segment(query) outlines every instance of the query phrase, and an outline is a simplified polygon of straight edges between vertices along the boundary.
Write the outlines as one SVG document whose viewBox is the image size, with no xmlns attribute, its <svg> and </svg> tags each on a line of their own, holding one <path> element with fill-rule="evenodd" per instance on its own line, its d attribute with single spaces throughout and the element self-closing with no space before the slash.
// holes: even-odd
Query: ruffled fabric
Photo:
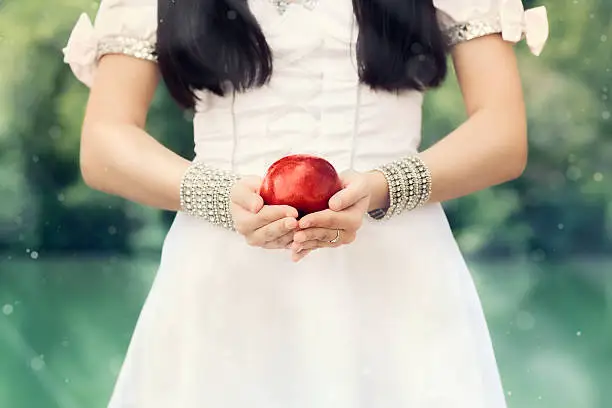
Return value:
<svg viewBox="0 0 612 408">
<path fill-rule="evenodd" d="M 102 0 L 94 25 L 85 13 L 81 14 L 75 26 L 72 31 L 66 46 L 63 50 L 64 62 L 68 64 L 78 80 L 91 87 L 99 59 L 105 54 L 118 53 L 132 56 L 141 59 L 155 61 L 154 51 L 156 40 L 157 18 L 157 8 L 155 0 Z"/>
<path fill-rule="evenodd" d="M 501 33 L 504 40 L 515 43 L 525 39 L 528 46 L 534 55 L 539 56 L 543 50 L 549 35 L 549 28 L 546 8 L 542 6 L 525 11 L 521 0 L 434 0 L 434 5 L 438 9 L 440 17 L 440 23 L 448 35 L 451 45 L 494 33 Z"/>
<path fill-rule="evenodd" d="M 64 62 L 68 64 L 77 79 L 89 87 L 92 85 L 95 70 L 98 58 L 98 41 L 92 23 L 87 15 L 84 12 L 79 18 L 69 38 L 67 45 L 63 50 L 64 58 Z"/>
</svg>

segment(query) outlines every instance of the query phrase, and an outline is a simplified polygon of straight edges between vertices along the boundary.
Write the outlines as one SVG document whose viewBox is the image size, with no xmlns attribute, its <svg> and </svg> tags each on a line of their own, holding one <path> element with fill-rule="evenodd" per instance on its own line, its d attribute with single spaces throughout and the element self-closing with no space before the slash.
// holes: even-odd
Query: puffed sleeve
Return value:
<svg viewBox="0 0 612 408">
<path fill-rule="evenodd" d="M 504 40 L 515 43 L 525 39 L 533 54 L 540 55 L 548 38 L 549 30 L 546 8 L 542 6 L 525 11 L 521 0 L 433 0 L 438 13 L 438 19 L 442 28 L 446 35 L 451 46 L 480 37 L 487 35 L 500 33 Z"/>
<path fill-rule="evenodd" d="M 156 59 L 154 52 L 155 48 L 157 27 L 157 0 L 102 0 L 93 24 L 87 15 L 83 13 L 78 20 L 63 51 L 64 55 L 64 60 L 70 67 L 77 78 L 87 86 L 91 86 L 99 58 L 106 54 L 123 54 L 146 60 L 155 61 Z"/>
</svg>

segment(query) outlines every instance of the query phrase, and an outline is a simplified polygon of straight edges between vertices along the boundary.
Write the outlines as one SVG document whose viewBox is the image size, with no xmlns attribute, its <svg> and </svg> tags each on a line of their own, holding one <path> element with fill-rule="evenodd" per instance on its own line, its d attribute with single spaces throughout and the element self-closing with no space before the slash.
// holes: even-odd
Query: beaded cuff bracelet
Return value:
<svg viewBox="0 0 612 408">
<path fill-rule="evenodd" d="M 193 162 L 183 177 L 180 189 L 180 205 L 182 211 L 192 216 L 204 219 L 213 224 L 227 229 L 234 230 L 234 225 L 230 205 L 230 194 L 233 186 L 239 177 L 228 171 L 221 170 L 210 167 L 198 162 Z"/>
<path fill-rule="evenodd" d="M 429 200 L 431 192 L 432 180 L 430 171 L 421 159 L 417 156 L 410 156 L 382 166 L 376 169 L 382 173 L 387 181 L 389 188 L 389 207 L 385 209 L 377 209 L 368 213 L 370 217 L 376 220 L 386 220 L 403 212 L 412 210 L 417 207 L 424 205 Z"/>
</svg>

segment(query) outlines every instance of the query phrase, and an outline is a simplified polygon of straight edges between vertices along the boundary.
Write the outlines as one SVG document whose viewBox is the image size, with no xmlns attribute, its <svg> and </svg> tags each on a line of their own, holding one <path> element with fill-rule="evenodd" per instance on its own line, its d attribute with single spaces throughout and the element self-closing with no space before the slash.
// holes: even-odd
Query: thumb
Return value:
<svg viewBox="0 0 612 408">
<path fill-rule="evenodd" d="M 329 208 L 334 211 L 342 211 L 354 205 L 367 195 L 367 189 L 363 181 L 358 176 L 357 178 L 358 173 L 352 171 L 343 173 L 340 177 L 344 188 L 331 197 L 329 201 Z"/>
<path fill-rule="evenodd" d="M 257 213 L 264 205 L 263 199 L 259 196 L 259 187 L 261 184 L 261 179 L 256 176 L 246 176 L 241 178 L 234 186 L 230 194 L 232 202 L 246 210 L 253 213 Z"/>
<path fill-rule="evenodd" d="M 241 177 L 241 181 L 245 187 L 246 187 L 251 191 L 258 194 L 263 180 L 261 177 L 254 175 L 246 175 L 248 176 Z"/>
</svg>

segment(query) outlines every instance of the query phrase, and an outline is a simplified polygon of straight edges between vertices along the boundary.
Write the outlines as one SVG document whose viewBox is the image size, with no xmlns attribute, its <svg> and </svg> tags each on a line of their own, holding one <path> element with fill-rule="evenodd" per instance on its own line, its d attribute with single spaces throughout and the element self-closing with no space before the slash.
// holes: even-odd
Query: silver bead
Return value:
<svg viewBox="0 0 612 408">
<path fill-rule="evenodd" d="M 188 169 L 184 175 L 180 190 L 181 210 L 193 216 L 204 219 L 215 225 L 232 230 L 234 229 L 230 203 L 230 194 L 233 184 L 238 180 L 238 176 L 226 171 L 214 170 L 203 164 L 195 161 Z M 194 199 L 197 204 L 196 206 L 190 204 Z"/>
<path fill-rule="evenodd" d="M 370 217 L 376 220 L 386 220 L 405 211 L 410 211 L 417 207 L 424 205 L 429 199 L 431 192 L 431 175 L 428 168 L 418 156 L 409 156 L 376 169 L 382 173 L 387 181 L 389 188 L 389 207 L 385 209 L 378 209 L 368 213 Z"/>
<path fill-rule="evenodd" d="M 98 57 L 108 54 L 122 54 L 145 60 L 154 61 L 158 60 L 155 54 L 155 42 L 133 37 L 116 36 L 101 39 L 98 44 Z"/>
<path fill-rule="evenodd" d="M 476 20 L 464 23 L 453 25 L 446 29 L 445 31 L 448 43 L 451 46 L 480 37 L 488 35 L 502 32 L 501 22 L 499 18 L 492 18 L 487 20 Z"/>
</svg>

